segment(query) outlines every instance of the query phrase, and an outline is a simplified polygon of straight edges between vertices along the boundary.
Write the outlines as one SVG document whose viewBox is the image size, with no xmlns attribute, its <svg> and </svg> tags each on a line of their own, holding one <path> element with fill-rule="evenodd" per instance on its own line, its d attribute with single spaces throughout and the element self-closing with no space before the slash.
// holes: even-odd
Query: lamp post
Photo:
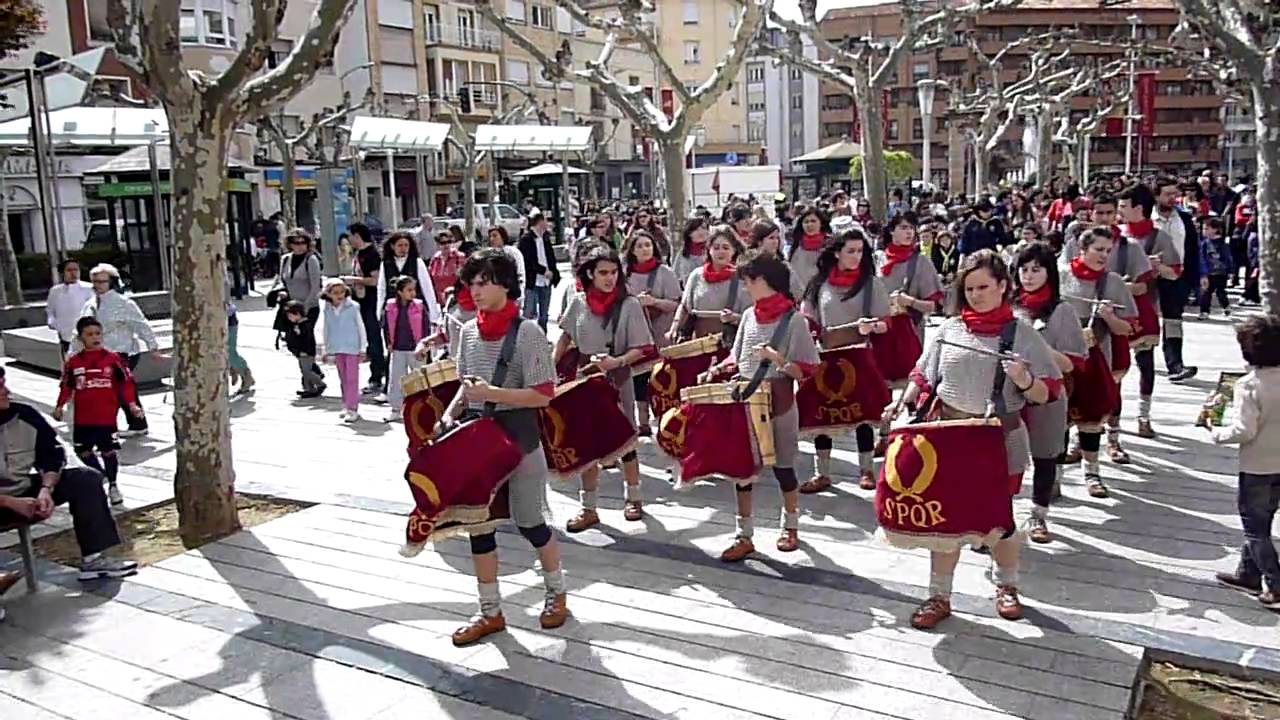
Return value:
<svg viewBox="0 0 1280 720">
<path fill-rule="evenodd" d="M 1130 49 L 1129 54 L 1129 99 L 1125 125 L 1126 150 L 1125 155 L 1125 174 L 1129 175 L 1132 171 L 1133 161 L 1133 125 L 1137 110 L 1135 90 L 1136 80 L 1136 51 Z M 1126 18 L 1131 28 L 1131 44 L 1136 47 L 1138 36 L 1138 27 L 1141 23 L 1141 18 L 1135 13 Z"/>
<path fill-rule="evenodd" d="M 922 157 L 922 175 L 923 189 L 927 192 L 931 185 L 931 149 L 933 107 L 938 81 L 931 79 L 923 79 L 917 83 L 919 108 L 922 119 L 922 134 L 923 138 Z"/>
</svg>

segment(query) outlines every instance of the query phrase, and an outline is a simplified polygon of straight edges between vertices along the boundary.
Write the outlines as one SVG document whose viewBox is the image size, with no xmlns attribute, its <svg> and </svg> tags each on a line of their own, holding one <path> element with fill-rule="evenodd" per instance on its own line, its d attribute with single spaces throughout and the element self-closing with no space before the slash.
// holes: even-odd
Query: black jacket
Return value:
<svg viewBox="0 0 1280 720">
<path fill-rule="evenodd" d="M 1198 288 L 1200 273 L 1200 236 L 1197 225 L 1190 214 L 1180 208 L 1175 208 L 1175 212 L 1180 216 L 1185 228 L 1185 240 L 1183 248 L 1179 248 L 1183 253 L 1183 273 L 1182 277 L 1186 282 L 1188 288 Z"/>
<path fill-rule="evenodd" d="M 0 494 L 18 496 L 26 494 L 31 488 L 34 473 L 60 471 L 65 463 L 65 452 L 56 432 L 44 417 L 33 406 L 11 401 L 9 407 L 0 411 L 0 442 L 7 457 L 7 466 L 0 476 Z"/>
<path fill-rule="evenodd" d="M 526 230 L 521 235 L 518 242 L 518 249 L 523 257 L 525 269 L 526 287 L 531 288 L 536 287 L 536 279 L 549 270 L 551 274 L 551 287 L 559 284 L 560 279 L 550 233 L 546 232 L 540 238 L 531 230 Z M 551 267 L 545 267 L 538 262 L 537 242 L 543 243 L 544 256 Z"/>
</svg>

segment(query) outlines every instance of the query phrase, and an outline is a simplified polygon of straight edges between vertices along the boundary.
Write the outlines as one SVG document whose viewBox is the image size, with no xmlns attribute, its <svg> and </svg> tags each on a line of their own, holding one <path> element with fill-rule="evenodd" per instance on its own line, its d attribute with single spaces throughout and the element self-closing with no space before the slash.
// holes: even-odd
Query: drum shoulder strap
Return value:
<svg viewBox="0 0 1280 720">
<path fill-rule="evenodd" d="M 907 294 L 911 294 L 913 284 L 915 280 L 918 263 L 920 259 L 920 252 L 916 251 L 907 262 L 906 271 L 906 278 L 901 290 Z M 917 325 L 924 319 L 924 314 L 911 307 L 908 311 L 909 315 Z"/>
<path fill-rule="evenodd" d="M 1006 415 L 1008 411 L 1004 396 L 1004 389 L 1006 378 L 1003 361 L 998 361 L 994 377 L 991 399 L 992 406 L 996 415 L 1001 416 Z M 1016 339 L 1018 322 L 1014 320 L 1006 323 L 1000 331 L 999 352 L 1003 354 L 1012 353 Z"/>
<path fill-rule="evenodd" d="M 517 317 L 512 323 L 505 336 L 503 342 L 490 385 L 494 387 L 502 387 L 506 380 L 523 320 Z M 488 417 L 492 417 L 496 411 L 496 404 L 492 402 L 485 402 L 483 414 Z"/>
<path fill-rule="evenodd" d="M 650 293 L 654 290 L 659 272 L 659 268 L 656 268 L 648 274 L 646 283 L 647 289 Z"/>
<path fill-rule="evenodd" d="M 729 283 L 726 310 L 734 311 L 739 288 L 740 279 L 736 271 L 730 278 Z M 736 333 L 736 326 L 727 323 L 723 325 L 721 332 L 721 347 L 731 350 Z"/>
<path fill-rule="evenodd" d="M 610 309 L 605 319 L 604 330 L 607 337 L 607 345 L 609 356 L 617 356 L 616 343 L 616 332 L 623 306 L 625 303 L 628 295 L 623 295 Z"/>
<path fill-rule="evenodd" d="M 771 362 L 767 360 L 762 360 L 757 367 L 755 372 L 744 389 L 734 391 L 733 398 L 737 403 L 747 400 L 757 391 L 771 367 Z M 782 352 L 780 347 L 787 338 L 794 314 L 794 310 L 788 310 L 780 319 L 771 336 L 769 346 Z"/>
<path fill-rule="evenodd" d="M 861 292 L 863 296 L 862 309 L 862 318 L 871 318 L 873 299 L 873 278 L 865 278 Z"/>
</svg>

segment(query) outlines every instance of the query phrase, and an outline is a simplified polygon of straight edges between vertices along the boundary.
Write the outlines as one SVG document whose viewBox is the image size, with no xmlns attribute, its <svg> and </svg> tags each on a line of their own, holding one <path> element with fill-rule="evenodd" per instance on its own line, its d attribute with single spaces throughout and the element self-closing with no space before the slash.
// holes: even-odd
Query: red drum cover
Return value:
<svg viewBox="0 0 1280 720">
<path fill-rule="evenodd" d="M 945 552 L 967 543 L 992 543 L 1014 525 L 1004 430 L 998 420 L 962 420 L 924 423 L 902 427 L 893 431 L 875 495 L 875 508 L 882 535 L 893 546 L 908 548 L 922 547 Z"/>
<path fill-rule="evenodd" d="M 572 382 L 577 379 L 578 370 L 587 363 L 588 359 L 580 352 L 576 346 L 572 346 L 565 352 L 556 364 L 557 384 L 564 384 Z"/>
<path fill-rule="evenodd" d="M 543 448 L 551 475 L 562 478 L 570 476 L 601 462 L 608 462 L 630 451 L 638 440 L 636 430 L 621 409 L 619 392 L 604 375 L 594 375 L 559 387 L 550 404 L 539 412 L 539 422 Z"/>
<path fill-rule="evenodd" d="M 720 348 L 717 352 L 678 358 L 662 358 L 651 370 L 648 387 L 648 401 L 653 415 L 660 418 L 668 411 L 681 405 L 680 390 L 695 386 L 699 375 L 709 369 L 711 365 L 727 357 L 728 351 Z"/>
<path fill-rule="evenodd" d="M 878 423 L 891 398 L 887 385 L 876 363 L 873 351 L 868 347 L 844 347 L 821 352 L 821 362 L 814 376 L 801 382 L 796 397 L 801 431 L 824 431 L 852 427 L 865 422 Z"/>
<path fill-rule="evenodd" d="M 413 453 L 404 475 L 413 495 L 415 507 L 409 518 L 406 535 L 408 545 L 414 547 L 473 530 L 482 530 L 509 516 L 505 484 L 524 457 L 519 449 L 497 422 L 490 418 L 480 418 L 463 423 L 433 443 L 422 446 Z"/>
<path fill-rule="evenodd" d="M 1123 372 L 1130 369 L 1132 361 L 1130 337 L 1112 335 L 1111 340 L 1112 361 L 1111 368 L 1114 372 Z"/>
<path fill-rule="evenodd" d="M 722 404 L 685 403 L 663 415 L 660 427 L 659 445 L 667 454 L 680 461 L 682 482 L 687 484 L 702 479 L 717 477 L 744 482 L 753 480 L 761 470 L 759 455 L 753 442 L 751 426 L 746 405 L 742 403 Z"/>
<path fill-rule="evenodd" d="M 1071 389 L 1068 406 L 1069 417 L 1072 422 L 1090 424 L 1100 423 L 1112 414 L 1119 404 L 1120 394 L 1119 388 L 1100 348 L 1096 347 L 1091 348 L 1083 369 L 1071 372 Z"/>
<path fill-rule="evenodd" d="M 888 329 L 886 333 L 872 336 L 872 343 L 876 364 L 885 380 L 891 383 L 906 380 L 914 368 L 922 353 L 923 349 L 909 314 L 905 313 L 889 317 L 887 321 Z"/>
<path fill-rule="evenodd" d="M 1154 296 L 1154 287 L 1146 293 L 1135 297 L 1135 302 L 1138 310 L 1137 329 L 1130 341 L 1154 337 L 1158 339 L 1161 333 L 1159 314 Z"/>
<path fill-rule="evenodd" d="M 404 398 L 402 410 L 405 430 L 409 441 L 409 449 L 411 456 L 414 451 L 431 442 L 435 429 L 444 413 L 456 395 L 460 386 L 459 381 L 450 381 Z"/>
</svg>

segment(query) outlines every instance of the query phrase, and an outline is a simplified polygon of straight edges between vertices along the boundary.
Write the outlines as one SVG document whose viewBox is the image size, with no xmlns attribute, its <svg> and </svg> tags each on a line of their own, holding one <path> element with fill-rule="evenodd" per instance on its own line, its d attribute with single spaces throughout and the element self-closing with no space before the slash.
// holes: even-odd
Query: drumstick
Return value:
<svg viewBox="0 0 1280 720">
<path fill-rule="evenodd" d="M 938 340 L 939 344 L 951 346 L 971 352 L 1003 360 L 1010 360 L 1012 361 L 1017 359 L 1015 355 L 1011 353 L 1002 353 L 984 348 L 976 347 L 939 338 Z"/>
<path fill-rule="evenodd" d="M 1062 294 L 1063 298 L 1089 303 L 1093 305 L 1104 305 L 1116 308 L 1124 308 L 1123 304 L 1108 300 L 1093 298 L 1089 298 L 1068 294 Z"/>
<path fill-rule="evenodd" d="M 723 311 L 719 310 L 695 310 L 690 311 L 695 317 L 708 317 L 719 318 Z"/>
<path fill-rule="evenodd" d="M 875 318 L 863 318 L 852 322 L 840 325 L 833 326 L 825 329 L 826 332 L 831 332 L 856 329 L 860 329 L 861 324 L 873 324 L 881 321 Z"/>
</svg>

